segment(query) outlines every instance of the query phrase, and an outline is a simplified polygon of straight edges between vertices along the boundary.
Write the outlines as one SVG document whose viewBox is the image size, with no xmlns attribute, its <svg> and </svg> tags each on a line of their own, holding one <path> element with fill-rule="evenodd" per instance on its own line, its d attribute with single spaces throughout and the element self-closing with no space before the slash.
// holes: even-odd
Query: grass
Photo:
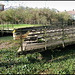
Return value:
<svg viewBox="0 0 75 75">
<path fill-rule="evenodd" d="M 6 29 L 11 28 L 9 29 L 15 28 L 19 28 L 28 27 L 37 26 L 41 26 L 41 24 L 13 24 L 13 26 L 12 28 L 12 24 L 7 24 L 9 25 L 5 24 L 4 25 L 5 30 Z M 3 29 L 3 24 L 1 24 L 0 27 L 1 28 Z"/>
<path fill-rule="evenodd" d="M 0 40 L 12 40 L 13 38 L 13 36 L 2 36 L 4 37 L 0 37 Z"/>
<path fill-rule="evenodd" d="M 60 48 L 52 50 L 48 50 L 40 53 L 36 53 L 24 55 L 18 56 L 17 54 L 17 50 L 18 50 L 20 46 L 19 44 L 14 46 L 13 44 L 13 47 L 7 49 L 5 48 L 0 50 L 0 74 L 75 74 L 75 66 L 74 68 L 75 64 L 75 47 L 74 45 L 63 48 Z M 14 43 L 19 43 L 19 41 L 9 40 L 3 40 L 3 42 L 8 42 L 12 43 L 16 42 Z M 1 42 L 2 44 L 2 39 Z"/>
</svg>

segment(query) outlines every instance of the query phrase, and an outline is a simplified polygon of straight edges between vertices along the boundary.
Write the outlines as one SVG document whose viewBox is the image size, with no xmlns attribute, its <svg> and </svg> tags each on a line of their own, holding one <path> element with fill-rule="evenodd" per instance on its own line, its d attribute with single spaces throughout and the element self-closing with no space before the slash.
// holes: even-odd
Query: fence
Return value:
<svg viewBox="0 0 75 75">
<path fill-rule="evenodd" d="M 54 46 L 58 45 L 56 46 L 62 45 L 64 47 L 68 44 L 73 43 L 75 41 L 74 37 L 75 39 L 75 22 L 72 22 L 72 25 L 68 25 L 67 22 L 60 21 L 62 22 L 53 22 L 50 24 L 51 23 L 47 24 L 41 24 L 43 25 L 39 26 L 40 25 L 32 27 L 20 28 L 15 29 L 14 33 L 13 34 L 14 39 L 20 39 L 20 46 L 21 46 L 19 50 L 19 51 L 23 51 L 21 52 L 25 51 L 29 51 L 34 50 L 35 51 L 36 50 L 37 51 L 36 49 L 39 49 L 38 52 L 40 49 L 44 48 L 45 51 L 47 48 L 56 45 Z M 8 25 L 2 24 L 3 26 L 2 30 L 3 29 L 4 30 L 6 26 L 7 30 L 9 30 L 9 27 L 14 28 L 14 25 L 12 24 L 6 24 Z"/>
<path fill-rule="evenodd" d="M 64 47 L 69 44 L 71 44 L 75 42 L 75 25 L 74 27 L 75 23 L 72 23 L 72 25 L 68 26 L 66 22 L 60 22 L 58 23 L 54 23 L 50 25 L 44 24 L 42 26 L 34 27 L 20 28 L 15 30 L 15 39 L 19 39 L 20 37 L 20 46 L 21 46 L 18 51 L 18 52 L 22 52 L 26 51 L 24 52 L 29 51 L 33 51 L 31 50 L 35 51 L 35 50 L 37 51 L 41 50 L 39 51 L 43 51 L 42 50 L 43 47 L 45 51 L 48 47 L 59 46 L 60 46 L 60 45 Z M 38 49 L 39 49 L 39 50 L 37 50 Z"/>
</svg>

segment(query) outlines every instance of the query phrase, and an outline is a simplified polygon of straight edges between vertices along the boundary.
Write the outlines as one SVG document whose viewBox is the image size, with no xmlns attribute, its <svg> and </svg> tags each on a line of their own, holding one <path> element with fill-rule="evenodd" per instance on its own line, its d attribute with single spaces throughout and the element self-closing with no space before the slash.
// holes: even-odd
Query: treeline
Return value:
<svg viewBox="0 0 75 75">
<path fill-rule="evenodd" d="M 67 12 L 60 12 L 55 9 L 43 8 L 35 8 L 23 7 L 20 7 L 16 8 L 12 8 L 5 10 L 1 12 L 0 13 L 0 23 L 10 23 L 8 22 L 13 23 L 20 24 L 18 23 L 29 24 L 37 24 L 48 23 L 52 23 L 54 20 L 54 22 L 58 22 L 62 20 L 63 18 L 64 21 L 68 21 L 71 17 Z"/>
</svg>

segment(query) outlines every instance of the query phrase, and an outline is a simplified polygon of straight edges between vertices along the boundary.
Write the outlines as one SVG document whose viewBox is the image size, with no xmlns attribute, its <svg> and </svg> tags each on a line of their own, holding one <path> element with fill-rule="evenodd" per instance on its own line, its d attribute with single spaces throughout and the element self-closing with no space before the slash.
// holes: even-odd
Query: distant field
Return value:
<svg viewBox="0 0 75 75">
<path fill-rule="evenodd" d="M 18 28 L 28 27 L 37 26 L 41 26 L 43 24 L 12 24 L 14 25 L 10 24 L 6 25 L 8 24 L 4 24 L 4 28 L 6 29 L 11 28 L 9 29 Z M 0 29 L 3 29 L 3 24 L 1 24 L 0 27 Z"/>
</svg>

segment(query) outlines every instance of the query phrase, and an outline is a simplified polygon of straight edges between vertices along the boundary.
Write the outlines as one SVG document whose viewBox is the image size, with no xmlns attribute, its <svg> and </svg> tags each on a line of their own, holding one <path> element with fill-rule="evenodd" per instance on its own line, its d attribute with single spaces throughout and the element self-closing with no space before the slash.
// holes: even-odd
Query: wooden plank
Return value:
<svg viewBox="0 0 75 75">
<path fill-rule="evenodd" d="M 59 37 L 63 34 L 61 33 L 51 33 L 53 34 L 49 33 L 51 34 L 47 33 L 46 36 L 46 38 L 51 37 Z M 41 36 L 41 38 L 44 38 L 43 33 L 41 34 L 36 35 L 38 34 L 34 35 L 33 33 L 31 36 L 29 35 L 28 34 L 27 39 L 29 37 L 36 37 L 37 35 L 37 37 Z M 73 34 L 71 35 L 75 34 L 75 32 L 71 33 L 73 32 L 67 32 L 69 33 L 64 33 L 64 36 L 67 36 Z"/>
<path fill-rule="evenodd" d="M 46 33 L 53 33 L 58 32 L 62 32 L 62 29 L 57 29 L 59 30 L 47 30 Z M 43 30 L 41 33 L 41 29 L 38 33 L 38 31 L 33 31 L 36 33 L 34 33 L 31 31 L 32 34 L 28 34 L 31 35 L 37 35 L 44 34 Z M 73 31 L 74 33 L 74 30 L 72 29 L 64 29 L 65 34 L 66 33 L 69 33 L 69 31 Z M 23 34 L 27 32 L 28 31 L 23 31 L 22 29 L 22 32 Z M 19 35 L 19 32 L 15 31 L 17 32 L 15 33 Z M 38 29 L 37 28 L 37 30 L 38 30 Z"/>
<path fill-rule="evenodd" d="M 46 38 L 46 41 L 49 41 L 47 42 L 47 47 L 50 47 L 54 45 L 58 45 L 60 44 L 63 45 L 62 34 L 61 32 L 62 32 L 62 29 L 56 30 L 57 32 L 56 33 L 53 33 L 53 35 L 51 36 L 51 33 L 50 32 L 54 32 L 54 31 L 50 31 L 50 32 L 48 31 L 50 35 L 50 36 L 48 35 L 49 39 L 47 40 L 47 38 Z M 28 42 L 28 44 L 27 45 L 25 45 L 25 47 L 24 47 L 26 51 L 37 50 L 37 49 L 45 48 L 45 42 L 42 42 L 42 43 L 36 43 L 36 42 Z M 75 41 L 75 40 L 73 40 L 73 38 L 72 37 L 74 37 L 74 33 L 75 31 L 72 30 L 71 32 L 69 29 L 65 29 L 64 31 L 66 31 L 66 33 L 64 32 L 64 46 L 67 43 Z M 35 32 L 35 31 L 31 33 L 32 34 L 30 37 L 30 33 L 29 35 L 28 38 L 31 38 L 31 37 L 33 38 L 35 36 L 36 33 Z M 38 36 L 41 35 L 41 38 L 44 38 L 44 36 L 43 35 L 44 33 L 42 33 L 42 36 L 41 33 L 38 33 L 39 35 L 36 35 Z M 32 35 L 34 35 L 33 37 Z M 31 39 L 28 39 L 31 40 Z M 58 32 L 59 31 L 59 32 Z M 60 35 L 59 35 L 60 34 Z M 69 34 L 69 35 L 68 35 Z M 59 36 L 58 35 L 59 35 Z M 50 37 L 51 36 L 51 37 Z M 53 37 L 52 36 L 53 36 Z M 60 37 L 61 36 L 61 37 Z M 60 37 L 60 38 L 59 37 Z"/>
<path fill-rule="evenodd" d="M 29 51 L 30 53 L 32 51 L 37 52 L 41 52 L 42 50 L 43 47 L 44 49 L 44 43 L 36 43 L 34 44 L 30 44 L 26 45 L 25 43 L 23 46 L 24 48 L 23 53 L 24 51 L 27 52 Z M 62 41 L 56 41 L 58 42 L 48 43 L 47 44 L 47 49 L 48 47 L 52 49 L 53 48 L 55 48 L 59 46 L 62 46 Z M 75 42 L 75 40 L 71 40 L 73 39 L 69 40 L 64 40 L 65 44 L 65 46 L 72 44 L 74 44 Z M 19 47 L 18 53 L 21 53 L 19 52 L 21 51 Z M 38 51 L 38 49 L 39 49 L 39 50 Z M 43 51 L 44 51 L 44 50 L 43 49 Z"/>
<path fill-rule="evenodd" d="M 20 29 L 20 41 L 21 51 L 23 54 L 23 46 L 22 35 L 22 31 Z"/>
<path fill-rule="evenodd" d="M 28 33 L 22 35 L 22 37 L 23 39 L 27 37 L 30 32 L 26 32 Z M 16 35 L 15 33 L 15 38 L 16 40 L 20 39 L 20 35 Z"/>
<path fill-rule="evenodd" d="M 53 33 L 53 37 L 55 35 L 59 35 L 58 36 L 62 34 L 62 31 L 58 32 L 52 32 L 54 33 L 50 32 L 46 31 L 48 32 L 46 32 L 48 36 L 49 34 L 52 35 Z M 43 32 L 37 32 L 33 33 L 31 32 L 30 31 L 29 36 L 40 35 L 45 33 Z M 73 33 L 74 35 L 75 31 L 72 31 L 68 30 L 70 31 L 65 31 L 64 34 L 72 34 Z"/>
<path fill-rule="evenodd" d="M 34 38 L 32 39 L 36 38 L 37 40 L 37 37 L 41 36 L 39 37 L 44 38 L 43 34 L 44 36 L 44 33 L 39 34 L 41 33 L 36 34 L 32 33 L 34 34 L 28 34 L 27 38 L 31 38 L 29 39 Z M 49 37 L 58 37 L 63 34 L 61 33 L 47 33 L 46 35 L 47 39 Z M 67 36 L 71 34 L 75 34 L 74 32 L 66 32 L 68 33 L 64 33 L 64 35 L 68 35 Z M 26 38 L 25 34 L 21 36 L 24 38 Z M 18 38 L 19 40 L 19 35 L 17 35 L 16 40 Z"/>
</svg>

